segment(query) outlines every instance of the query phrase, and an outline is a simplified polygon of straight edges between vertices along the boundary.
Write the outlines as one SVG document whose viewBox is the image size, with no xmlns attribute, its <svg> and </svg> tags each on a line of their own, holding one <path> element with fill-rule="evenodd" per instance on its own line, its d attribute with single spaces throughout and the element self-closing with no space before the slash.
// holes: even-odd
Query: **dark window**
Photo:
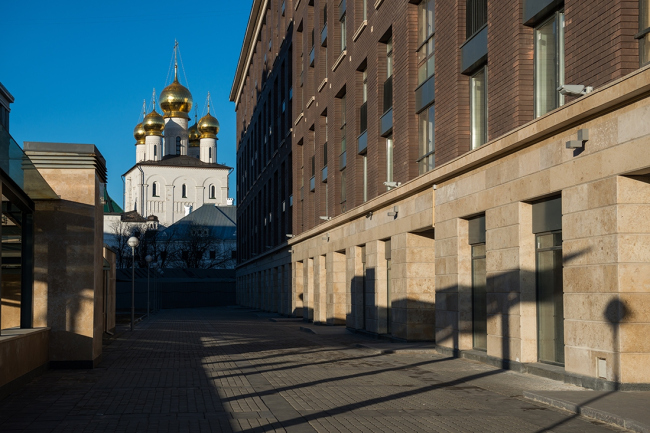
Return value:
<svg viewBox="0 0 650 433">
<path fill-rule="evenodd" d="M 181 139 L 180 137 L 176 137 L 176 155 L 181 155 Z"/>
<path fill-rule="evenodd" d="M 185 184 L 183 184 L 182 187 L 182 198 L 187 198 L 187 189 Z"/>
<path fill-rule="evenodd" d="M 158 197 L 158 191 L 157 182 L 154 182 L 152 186 L 152 193 L 153 197 Z"/>
<path fill-rule="evenodd" d="M 467 0 L 466 7 L 466 36 L 468 39 L 472 36 L 487 23 L 487 0 Z"/>
<path fill-rule="evenodd" d="M 215 195 L 216 189 L 214 185 L 211 185 L 210 188 L 210 197 L 211 199 L 215 199 L 216 193 Z"/>
</svg>

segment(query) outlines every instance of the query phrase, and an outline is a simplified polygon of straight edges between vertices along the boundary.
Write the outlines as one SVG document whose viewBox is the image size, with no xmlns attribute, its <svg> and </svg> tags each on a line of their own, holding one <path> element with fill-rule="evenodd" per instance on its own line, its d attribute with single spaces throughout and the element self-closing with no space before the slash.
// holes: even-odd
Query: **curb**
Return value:
<svg viewBox="0 0 650 433">
<path fill-rule="evenodd" d="M 636 421 L 626 419 L 621 416 L 586 406 L 581 406 L 569 401 L 540 395 L 530 391 L 524 391 L 523 394 L 525 398 L 579 415 L 595 419 L 603 422 L 621 427 L 637 433 L 650 433 L 650 426 Z"/>
</svg>

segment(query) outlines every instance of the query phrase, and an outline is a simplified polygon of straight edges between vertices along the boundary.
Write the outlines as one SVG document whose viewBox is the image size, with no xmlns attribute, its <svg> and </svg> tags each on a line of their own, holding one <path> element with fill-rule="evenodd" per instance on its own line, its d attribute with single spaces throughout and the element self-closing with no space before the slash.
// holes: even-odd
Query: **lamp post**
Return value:
<svg viewBox="0 0 650 433">
<path fill-rule="evenodd" d="M 150 316 L 150 298 L 149 281 L 150 275 L 149 277 L 150 271 L 150 264 L 153 259 L 151 255 L 146 255 L 145 259 L 147 263 L 148 267 L 147 277 L 148 275 L 147 282 L 147 317 L 149 320 Z"/>
<path fill-rule="evenodd" d="M 131 324 L 130 329 L 132 333 L 134 327 L 134 323 L 135 291 L 134 279 L 135 259 L 135 249 L 139 244 L 139 239 L 133 236 L 128 239 L 127 244 L 131 247 L 132 251 L 132 297 L 131 320 Z"/>
</svg>

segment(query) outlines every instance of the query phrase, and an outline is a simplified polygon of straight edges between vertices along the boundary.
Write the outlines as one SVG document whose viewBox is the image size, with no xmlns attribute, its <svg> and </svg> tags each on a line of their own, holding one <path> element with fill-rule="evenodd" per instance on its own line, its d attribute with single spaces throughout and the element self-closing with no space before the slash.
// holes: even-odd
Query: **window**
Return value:
<svg viewBox="0 0 650 433">
<path fill-rule="evenodd" d="M 639 49 L 640 65 L 643 66 L 650 62 L 650 0 L 640 0 L 639 11 L 639 34 L 636 36 L 639 40 Z"/>
<path fill-rule="evenodd" d="M 368 199 L 368 169 L 367 154 L 363 154 L 362 156 L 363 162 L 363 202 L 366 202 Z"/>
<path fill-rule="evenodd" d="M 210 161 L 212 157 L 212 151 L 211 153 L 212 148 L 210 148 L 212 147 L 208 148 L 208 157 Z"/>
<path fill-rule="evenodd" d="M 386 138 L 386 157 L 387 173 L 386 182 L 393 182 L 393 155 L 394 151 L 393 146 L 393 136 L 391 135 Z M 387 187 L 388 191 L 392 187 Z"/>
<path fill-rule="evenodd" d="M 209 195 L 210 199 L 215 199 L 216 197 L 216 189 L 214 185 L 211 185 L 209 188 Z"/>
<path fill-rule="evenodd" d="M 383 94 L 384 101 L 383 102 L 383 113 L 387 112 L 392 107 L 393 87 L 392 79 L 393 71 L 393 46 L 392 37 L 386 42 L 386 64 L 387 68 L 386 79 L 384 83 Z"/>
<path fill-rule="evenodd" d="M 562 239 L 561 231 L 536 234 L 536 266 L 538 333 L 538 357 L 541 362 L 557 364 L 564 364 L 563 301 Z"/>
<path fill-rule="evenodd" d="M 341 51 L 342 53 L 346 48 L 347 39 L 346 20 L 346 13 L 345 6 L 346 4 L 344 0 L 339 4 L 340 14 L 340 21 Z"/>
<path fill-rule="evenodd" d="M 563 12 L 558 12 L 535 29 L 535 116 L 539 117 L 564 104 L 564 96 L 557 90 L 564 82 L 564 16 Z"/>
<path fill-rule="evenodd" d="M 346 175 L 346 171 L 345 169 L 341 171 L 341 203 L 345 203 L 346 201 L 347 190 Z M 346 206 L 342 205 L 342 212 L 345 211 L 345 207 Z"/>
<path fill-rule="evenodd" d="M 419 174 L 423 174 L 434 168 L 435 164 L 435 105 L 431 105 L 419 114 L 419 152 L 420 156 L 418 160 Z"/>
<path fill-rule="evenodd" d="M 155 197 L 159 197 L 158 186 L 157 182 L 153 182 L 152 187 L 152 196 Z"/>
<path fill-rule="evenodd" d="M 182 198 L 187 198 L 187 189 L 185 184 L 183 184 L 182 187 Z"/>
<path fill-rule="evenodd" d="M 362 17 L 363 21 L 367 21 L 367 0 L 362 0 Z"/>
<path fill-rule="evenodd" d="M 155 160 L 157 156 L 157 145 L 154 145 L 153 150 L 153 154 Z"/>
<path fill-rule="evenodd" d="M 419 6 L 419 48 L 417 52 L 418 62 L 418 84 L 422 84 L 435 73 L 435 57 L 434 53 L 435 37 L 435 4 L 434 0 L 423 0 Z"/>
<path fill-rule="evenodd" d="M 181 139 L 180 137 L 176 137 L 176 155 L 181 155 Z"/>
<path fill-rule="evenodd" d="M 487 140 L 487 67 L 484 67 L 470 78 L 470 111 L 471 133 L 471 148 L 475 149 L 484 144 Z"/>
<path fill-rule="evenodd" d="M 367 81 L 367 69 L 364 69 L 362 73 L 362 81 L 363 79 L 362 88 L 362 104 L 360 108 L 360 134 L 367 130 L 367 94 L 368 90 Z"/>
<path fill-rule="evenodd" d="M 346 152 L 346 95 L 344 94 L 341 98 L 341 124 L 340 128 L 341 132 L 341 152 L 342 158 L 346 158 L 343 156 Z M 344 167 L 346 165 L 342 161 L 341 166 Z"/>
<path fill-rule="evenodd" d="M 466 38 L 469 39 L 483 27 L 487 22 L 487 0 L 467 0 L 466 7 Z"/>
</svg>

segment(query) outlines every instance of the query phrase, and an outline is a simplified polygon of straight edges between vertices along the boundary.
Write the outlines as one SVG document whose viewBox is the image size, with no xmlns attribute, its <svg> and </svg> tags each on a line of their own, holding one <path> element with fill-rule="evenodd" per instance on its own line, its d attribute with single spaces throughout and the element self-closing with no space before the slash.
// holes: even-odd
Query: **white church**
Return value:
<svg viewBox="0 0 650 433">
<path fill-rule="evenodd" d="M 219 206 L 232 205 L 232 199 L 228 199 L 228 178 L 232 168 L 217 163 L 217 135 L 219 131 L 219 122 L 210 112 L 210 100 L 208 95 L 207 113 L 193 125 L 189 127 L 189 117 L 193 104 L 191 92 L 178 81 L 178 63 L 174 61 L 174 81 L 161 92 L 159 98 L 162 115 L 156 111 L 155 94 L 152 109 L 135 128 L 134 135 L 136 142 L 136 156 L 135 165 L 124 174 L 124 196 L 125 212 L 135 211 L 143 217 L 157 216 L 160 226 L 168 227 L 205 204 Z"/>
</svg>

